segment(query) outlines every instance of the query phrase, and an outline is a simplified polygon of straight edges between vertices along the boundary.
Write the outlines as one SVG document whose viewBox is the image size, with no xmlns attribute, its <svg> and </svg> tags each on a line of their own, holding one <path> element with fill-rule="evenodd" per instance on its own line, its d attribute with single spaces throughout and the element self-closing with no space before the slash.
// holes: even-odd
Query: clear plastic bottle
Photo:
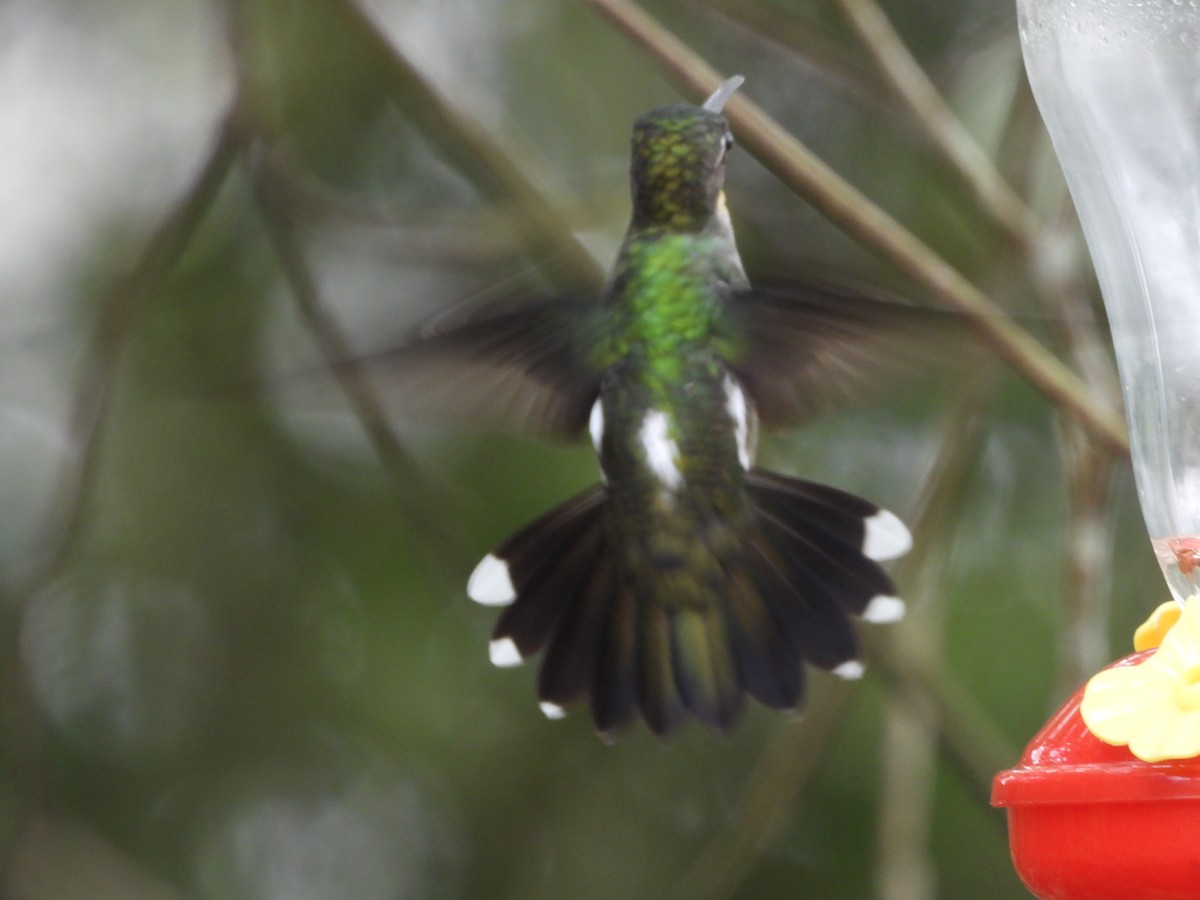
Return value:
<svg viewBox="0 0 1200 900">
<path fill-rule="evenodd" d="M 1070 188 L 1099 278 L 1112 330 L 1129 422 L 1135 477 L 1148 530 L 1172 592 L 1178 600 L 1200 592 L 1200 7 L 1197 0 L 1018 0 L 1021 43 L 1031 84 Z"/>
</svg>

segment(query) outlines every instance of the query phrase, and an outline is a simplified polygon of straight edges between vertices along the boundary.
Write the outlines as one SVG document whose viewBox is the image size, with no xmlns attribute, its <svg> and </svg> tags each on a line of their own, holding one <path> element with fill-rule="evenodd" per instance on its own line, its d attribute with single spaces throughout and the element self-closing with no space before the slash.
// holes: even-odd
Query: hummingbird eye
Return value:
<svg viewBox="0 0 1200 900">
<path fill-rule="evenodd" d="M 733 148 L 735 141 L 732 132 L 727 131 L 724 135 L 723 139 L 724 151 L 726 154 Z"/>
</svg>

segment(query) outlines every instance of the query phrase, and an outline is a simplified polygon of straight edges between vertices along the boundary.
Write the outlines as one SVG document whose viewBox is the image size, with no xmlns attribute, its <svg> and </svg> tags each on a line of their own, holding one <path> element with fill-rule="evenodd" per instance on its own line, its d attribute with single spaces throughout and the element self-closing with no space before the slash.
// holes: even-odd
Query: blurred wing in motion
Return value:
<svg viewBox="0 0 1200 900">
<path fill-rule="evenodd" d="M 357 360 L 354 365 L 370 382 L 377 384 L 402 415 L 438 424 L 515 433 L 562 440 L 575 439 L 582 431 L 598 391 L 599 375 L 587 362 L 587 341 L 598 305 L 557 299 L 512 309 L 478 308 L 461 321 L 434 320 L 414 342 Z"/>
<path fill-rule="evenodd" d="M 859 404 L 894 386 L 962 362 L 976 347 L 960 317 L 950 313 L 913 306 L 875 290 L 831 282 L 788 281 L 771 282 L 734 294 L 728 309 L 728 329 L 732 345 L 730 363 L 754 400 L 762 423 L 773 428 L 794 426 L 827 412 Z"/>
</svg>

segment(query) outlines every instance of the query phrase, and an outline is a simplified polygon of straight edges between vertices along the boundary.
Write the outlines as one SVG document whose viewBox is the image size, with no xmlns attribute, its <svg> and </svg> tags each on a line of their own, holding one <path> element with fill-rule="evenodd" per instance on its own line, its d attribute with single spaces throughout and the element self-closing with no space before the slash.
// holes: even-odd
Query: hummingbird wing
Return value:
<svg viewBox="0 0 1200 900">
<path fill-rule="evenodd" d="M 586 342 L 590 322 L 599 310 L 595 304 L 558 298 L 510 309 L 493 306 L 473 309 L 467 317 L 443 317 L 428 324 L 416 341 L 355 361 L 370 380 L 381 380 L 402 415 L 446 425 L 512 432 L 557 439 L 573 439 L 581 433 L 598 392 L 599 376 L 587 359 Z"/>
<path fill-rule="evenodd" d="M 913 306 L 876 290 L 831 282 L 780 281 L 735 291 L 727 308 L 731 350 L 729 362 L 756 404 L 758 415 L 767 427 L 792 426 L 827 412 L 865 401 L 895 383 L 942 366 L 962 354 L 946 350 L 971 347 L 961 320 L 949 313 Z"/>
</svg>

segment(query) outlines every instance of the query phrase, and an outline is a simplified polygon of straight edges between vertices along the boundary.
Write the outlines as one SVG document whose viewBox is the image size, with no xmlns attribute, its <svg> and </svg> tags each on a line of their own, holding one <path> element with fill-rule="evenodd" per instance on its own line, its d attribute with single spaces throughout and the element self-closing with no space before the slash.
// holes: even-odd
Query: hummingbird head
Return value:
<svg viewBox="0 0 1200 900">
<path fill-rule="evenodd" d="M 724 180 L 726 155 L 733 144 L 732 134 L 721 110 L 728 98 L 742 82 L 740 75 L 725 81 L 703 105 L 675 104 L 650 111 L 637 119 L 633 127 L 631 176 L 634 227 L 661 227 L 676 231 L 698 231 L 704 229 L 717 211 Z"/>
</svg>

